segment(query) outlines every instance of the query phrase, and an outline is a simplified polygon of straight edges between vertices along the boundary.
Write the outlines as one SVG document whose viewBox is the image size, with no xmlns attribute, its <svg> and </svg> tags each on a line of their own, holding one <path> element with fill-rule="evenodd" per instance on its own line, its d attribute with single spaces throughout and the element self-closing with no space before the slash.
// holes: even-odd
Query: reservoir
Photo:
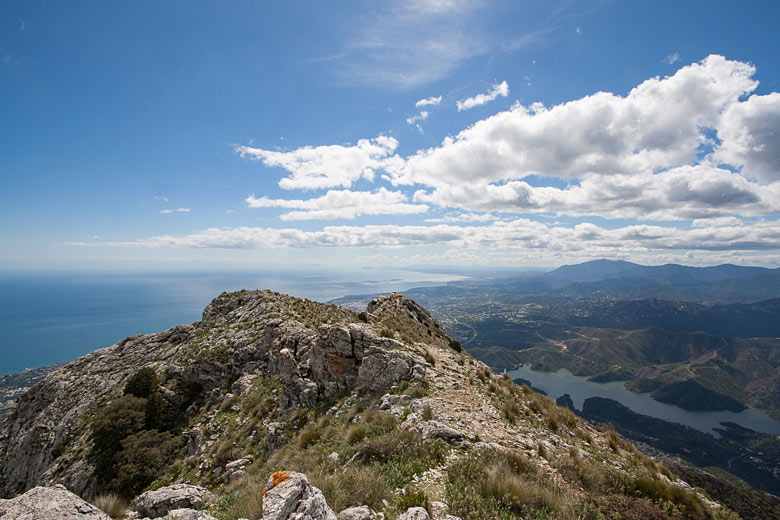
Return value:
<svg viewBox="0 0 780 520">
<path fill-rule="evenodd" d="M 676 406 L 656 401 L 647 394 L 635 393 L 626 389 L 621 382 L 599 383 L 588 381 L 583 377 L 575 376 L 565 369 L 554 372 L 542 372 L 532 371 L 527 365 L 507 372 L 513 379 L 522 378 L 531 382 L 533 386 L 543 390 L 553 401 L 565 393 L 570 394 L 576 409 L 581 410 L 585 399 L 591 397 L 601 397 L 615 400 L 637 413 L 668 421 L 684 424 L 706 433 L 717 435 L 713 428 L 722 428 L 721 422 L 730 421 L 755 431 L 776 434 L 780 434 L 780 421 L 773 420 L 763 411 L 753 408 L 749 408 L 738 413 L 726 411 L 718 412 L 694 412 L 685 410 Z"/>
</svg>

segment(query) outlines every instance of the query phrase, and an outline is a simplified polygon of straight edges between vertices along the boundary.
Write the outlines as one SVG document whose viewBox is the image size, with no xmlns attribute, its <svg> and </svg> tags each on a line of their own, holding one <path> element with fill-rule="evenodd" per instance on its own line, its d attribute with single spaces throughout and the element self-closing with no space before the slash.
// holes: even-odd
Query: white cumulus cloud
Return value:
<svg viewBox="0 0 780 520">
<path fill-rule="evenodd" d="M 418 108 L 426 106 L 435 106 L 440 104 L 442 100 L 442 95 L 435 97 L 430 97 L 418 100 L 414 106 Z"/>
<path fill-rule="evenodd" d="M 348 187 L 361 178 L 373 180 L 375 169 L 384 165 L 383 160 L 389 157 L 398 146 L 398 141 L 394 138 L 381 135 L 373 139 L 361 139 L 354 146 L 328 145 L 314 147 L 308 146 L 285 152 L 267 150 L 246 146 L 237 146 L 236 150 L 241 156 L 262 161 L 266 166 L 283 168 L 292 174 L 280 180 L 278 184 L 284 189 L 316 189 L 340 187 Z"/>
<path fill-rule="evenodd" d="M 632 174 L 689 164 L 695 159 L 698 146 L 704 141 L 700 128 L 716 126 L 723 110 L 754 89 L 758 83 L 751 78 L 755 70 L 751 65 L 711 55 L 701 62 L 684 67 L 670 77 L 649 79 L 635 88 L 625 97 L 601 92 L 549 108 L 537 103 L 527 107 L 517 104 L 510 109 L 478 122 L 453 137 L 446 137 L 438 147 L 418 151 L 403 162 L 388 166 L 388 179 L 394 184 L 419 184 L 438 187 L 458 183 L 474 184 L 521 179 L 531 175 L 576 180 L 590 174 Z"/>
<path fill-rule="evenodd" d="M 427 119 L 429 115 L 429 112 L 425 111 L 421 111 L 420 113 L 414 116 L 412 116 L 406 119 L 407 124 L 411 125 Z"/>
<path fill-rule="evenodd" d="M 494 84 L 487 93 L 481 93 L 473 97 L 457 101 L 457 108 L 458 112 L 486 104 L 498 98 L 499 96 L 504 97 L 508 96 L 509 88 L 507 81 L 503 81 L 500 83 Z"/>
<path fill-rule="evenodd" d="M 746 176 L 767 181 L 780 181 L 780 93 L 775 92 L 768 95 L 753 95 L 748 100 L 731 105 L 723 114 L 722 119 L 718 126 L 718 137 L 722 140 L 722 144 L 715 154 L 717 159 L 728 164 L 744 166 L 743 172 Z"/>
</svg>

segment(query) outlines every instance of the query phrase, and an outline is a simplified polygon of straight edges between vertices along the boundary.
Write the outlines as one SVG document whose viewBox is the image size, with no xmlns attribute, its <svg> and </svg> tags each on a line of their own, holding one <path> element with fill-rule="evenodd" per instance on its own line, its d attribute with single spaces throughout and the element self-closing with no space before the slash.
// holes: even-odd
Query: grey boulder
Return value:
<svg viewBox="0 0 780 520">
<path fill-rule="evenodd" d="M 398 520 L 430 520 L 430 516 L 424 508 L 420 507 L 415 507 L 407 509 L 407 511 L 398 517 Z"/>
<path fill-rule="evenodd" d="M 50 487 L 36 487 L 12 499 L 6 500 L 0 499 L 0 519 L 9 520 L 111 520 L 108 516 L 96 507 L 88 503 L 61 485 L 57 485 Z"/>
<path fill-rule="evenodd" d="M 340 512 L 337 516 L 337 520 L 373 520 L 377 518 L 377 514 L 364 504 L 363 506 L 357 507 L 351 507 Z"/>
<path fill-rule="evenodd" d="M 159 518 L 165 516 L 170 511 L 182 508 L 189 508 L 196 509 L 201 507 L 206 503 L 213 500 L 214 496 L 203 487 L 184 484 L 175 484 L 152 491 L 146 492 L 135 498 L 134 507 L 139 514 L 152 518 Z"/>
<path fill-rule="evenodd" d="M 263 520 L 337 520 L 336 516 L 328 506 L 320 490 L 311 485 L 306 476 L 300 473 L 282 471 L 278 471 L 271 476 L 265 488 L 263 502 Z"/>
</svg>

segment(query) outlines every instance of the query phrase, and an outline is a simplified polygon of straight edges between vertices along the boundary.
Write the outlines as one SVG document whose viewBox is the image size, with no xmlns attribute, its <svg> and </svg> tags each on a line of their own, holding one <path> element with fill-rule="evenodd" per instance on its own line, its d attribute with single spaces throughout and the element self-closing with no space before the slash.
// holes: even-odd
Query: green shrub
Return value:
<svg viewBox="0 0 780 520">
<path fill-rule="evenodd" d="M 88 458 L 95 467 L 95 474 L 100 482 L 106 483 L 111 481 L 116 474 L 115 461 L 115 456 L 121 449 L 121 441 L 129 436 L 142 430 L 145 424 L 145 418 L 146 400 L 130 395 L 125 395 L 102 408 L 98 409 L 92 421 L 91 447 Z"/>
<path fill-rule="evenodd" d="M 122 449 L 116 456 L 116 477 L 111 483 L 111 488 L 124 497 L 131 498 L 135 496 L 161 475 L 166 466 L 172 461 L 181 446 L 180 438 L 173 438 L 169 432 L 158 432 L 154 430 L 145 430 L 128 437 L 121 442 Z"/>
<path fill-rule="evenodd" d="M 131 376 L 127 382 L 124 389 L 124 395 L 131 395 L 142 398 L 146 398 L 159 386 L 159 380 L 154 370 L 149 367 L 144 367 Z"/>
<path fill-rule="evenodd" d="M 366 312 L 359 312 L 357 316 L 359 320 L 365 323 L 368 323 L 368 317 Z"/>
<path fill-rule="evenodd" d="M 460 342 L 454 339 L 449 342 L 449 347 L 453 349 L 458 352 L 462 352 L 462 346 Z"/>
</svg>

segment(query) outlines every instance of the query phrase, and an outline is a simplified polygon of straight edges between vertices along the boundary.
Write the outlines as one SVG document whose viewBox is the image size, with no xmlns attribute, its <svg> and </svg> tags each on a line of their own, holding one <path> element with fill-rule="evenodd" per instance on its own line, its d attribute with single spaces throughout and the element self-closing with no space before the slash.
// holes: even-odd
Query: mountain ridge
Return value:
<svg viewBox="0 0 780 520">
<path fill-rule="evenodd" d="M 629 503 L 663 515 L 662 502 L 673 504 L 685 516 L 713 518 L 717 507 L 699 490 L 691 493 L 675 476 L 614 434 L 595 428 L 549 400 L 494 373 L 463 350 L 422 307 L 397 293 L 374 299 L 363 313 L 264 291 L 224 293 L 206 307 L 201 321 L 159 333 L 132 337 L 66 364 L 26 392 L 4 423 L 0 443 L 3 494 L 10 496 L 39 485 L 62 484 L 89 499 L 113 488 L 132 495 L 150 486 L 183 483 L 209 486 L 220 498 L 210 511 L 222 519 L 239 518 L 238 506 L 262 503 L 257 482 L 278 470 L 306 472 L 335 510 L 367 504 L 392 519 L 414 504 L 429 507 L 434 501 L 462 518 L 510 518 L 535 511 L 557 518 L 573 518 L 588 509 L 612 515 Z M 99 432 L 132 415 L 140 412 L 136 429 L 124 432 L 119 452 L 96 452 Z M 171 447 L 168 462 L 138 460 L 151 441 L 151 448 Z M 95 464 L 107 456 L 116 466 L 104 466 L 114 480 L 98 480 Z M 148 470 L 152 461 L 158 471 L 139 484 L 124 472 Z M 512 482 L 516 488 L 493 488 L 500 482 Z"/>
</svg>

